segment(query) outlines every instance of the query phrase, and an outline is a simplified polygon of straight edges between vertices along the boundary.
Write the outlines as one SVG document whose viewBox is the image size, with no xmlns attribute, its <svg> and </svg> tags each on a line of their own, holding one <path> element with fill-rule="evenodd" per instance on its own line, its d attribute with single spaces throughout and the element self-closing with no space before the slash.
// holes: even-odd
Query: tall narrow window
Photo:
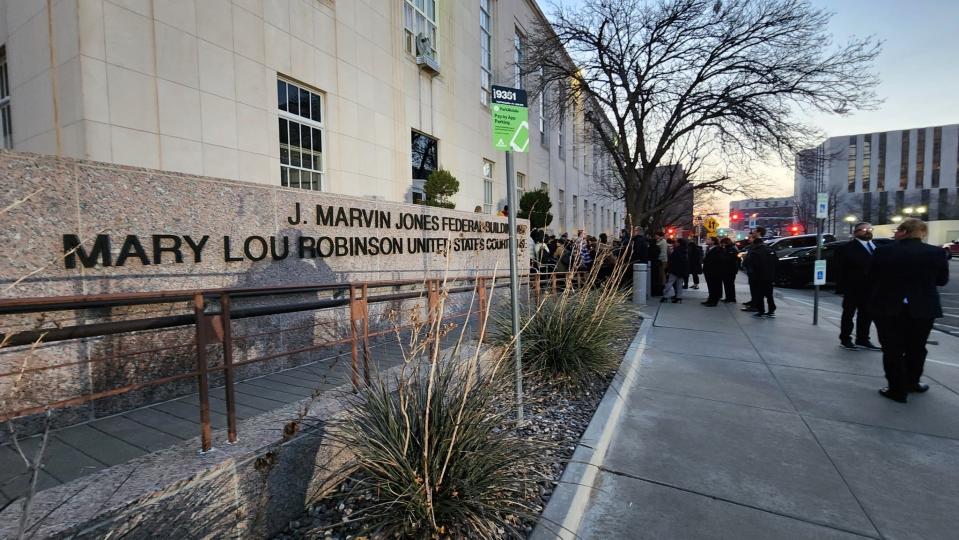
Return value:
<svg viewBox="0 0 959 540">
<path fill-rule="evenodd" d="M 914 185 L 916 189 L 921 189 L 924 184 L 925 143 L 925 138 L 926 132 L 925 128 L 920 128 L 917 132 L 916 157 L 916 173 Z"/>
<path fill-rule="evenodd" d="M 481 55 L 481 103 L 485 105 L 489 104 L 492 76 L 492 50 L 491 27 L 490 0 L 480 0 L 480 33 Z"/>
<path fill-rule="evenodd" d="M 557 214 L 559 225 L 559 230 L 562 231 L 566 226 L 566 215 L 565 198 L 565 194 L 564 190 L 560 189 L 558 191 Z"/>
<path fill-rule="evenodd" d="M 593 212 L 592 217 L 592 227 L 595 231 L 599 227 L 597 219 L 601 219 L 601 215 L 597 213 L 597 203 L 593 203 L 593 209 L 592 207 Z"/>
<path fill-rule="evenodd" d="M 579 210 L 578 197 L 575 195 L 572 196 L 573 214 L 573 227 L 579 227 Z"/>
<path fill-rule="evenodd" d="M 4 46 L 0 48 L 0 129 L 0 137 L 2 137 L 0 144 L 1 148 L 9 149 L 13 149 L 12 129 L 10 105 L 10 93 L 7 62 L 5 48 Z"/>
<path fill-rule="evenodd" d="M 516 173 L 517 200 L 521 199 L 523 194 L 526 192 L 526 175 L 522 173 Z"/>
<path fill-rule="evenodd" d="M 931 188 L 938 188 L 940 184 L 941 160 L 942 127 L 934 127 L 934 134 L 932 162 L 931 183 Z"/>
<path fill-rule="evenodd" d="M 277 83 L 279 118 L 279 134 L 281 177 L 281 186 L 321 191 L 324 189 L 323 180 L 324 165 L 323 154 L 323 139 L 324 135 L 323 118 L 323 99 L 321 94 L 300 87 L 292 83 L 279 79 Z"/>
<path fill-rule="evenodd" d="M 540 185 L 540 190 L 548 193 L 548 183 L 546 182 L 541 182 Z"/>
<path fill-rule="evenodd" d="M 871 134 L 864 135 L 863 146 L 862 175 L 862 192 L 869 192 L 871 187 L 870 183 L 871 169 Z"/>
<path fill-rule="evenodd" d="M 877 190 L 881 192 L 885 191 L 885 170 L 886 160 L 887 138 L 886 133 L 879 133 L 879 158 L 877 176 Z"/>
<path fill-rule="evenodd" d="M 545 145 L 547 144 L 546 113 L 545 100 L 546 92 L 545 83 L 543 82 L 543 88 L 540 92 L 538 98 L 538 124 L 541 144 Z M 539 71 L 540 81 L 544 81 L 545 75 L 545 71 L 543 67 L 540 67 Z"/>
<path fill-rule="evenodd" d="M 493 214 L 493 163 L 487 160 L 484 160 L 483 165 L 483 176 L 484 214 Z"/>
<path fill-rule="evenodd" d="M 411 175 L 412 179 L 425 181 L 431 173 L 438 168 L 438 139 L 419 132 L 411 131 Z"/>
<path fill-rule="evenodd" d="M 578 168 L 578 151 L 579 141 L 577 125 L 578 115 L 574 106 L 574 112 L 572 116 L 572 123 L 571 127 L 572 137 L 572 144 L 571 148 L 572 154 L 572 164 L 574 168 Z"/>
<path fill-rule="evenodd" d="M 565 142 L 564 135 L 565 113 L 565 108 L 561 108 L 559 118 L 557 123 L 557 127 L 558 155 L 560 159 L 565 159 Z"/>
<path fill-rule="evenodd" d="M 850 193 L 855 192 L 856 182 L 856 167 L 857 145 L 856 136 L 849 137 L 848 154 L 848 170 L 847 191 Z"/>
<path fill-rule="evenodd" d="M 910 131 L 905 129 L 902 133 L 901 149 L 900 172 L 899 190 L 905 190 L 908 186 L 909 139 Z"/>
<path fill-rule="evenodd" d="M 522 65 L 524 58 L 524 43 L 525 39 L 521 32 L 516 28 L 514 36 L 514 83 L 516 88 L 525 88 L 524 79 L 522 72 Z"/>
<path fill-rule="evenodd" d="M 429 38 L 431 48 L 429 52 L 430 56 L 436 56 L 437 37 L 436 12 L 436 0 L 404 0 L 404 35 L 406 52 L 417 55 L 417 40 L 421 37 Z"/>
</svg>

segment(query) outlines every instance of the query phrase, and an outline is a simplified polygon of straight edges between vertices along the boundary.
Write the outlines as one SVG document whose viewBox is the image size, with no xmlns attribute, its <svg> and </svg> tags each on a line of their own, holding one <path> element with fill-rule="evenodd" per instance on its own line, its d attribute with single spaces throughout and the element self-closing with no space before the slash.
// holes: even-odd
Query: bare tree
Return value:
<svg viewBox="0 0 959 540">
<path fill-rule="evenodd" d="M 834 46 L 826 29 L 832 14 L 800 0 L 583 0 L 574 6 L 555 6 L 549 23 L 539 23 L 529 34 L 522 69 L 532 93 L 547 96 L 554 119 L 580 104 L 590 137 L 610 156 L 614 174 L 603 178 L 611 197 L 623 199 L 634 223 L 645 222 L 668 205 L 676 192 L 668 187 L 655 196 L 657 167 L 681 164 L 696 189 L 729 193 L 740 190 L 728 167 L 777 156 L 785 160 L 820 136 L 819 131 L 794 118 L 796 108 L 840 114 L 874 106 L 877 78 L 870 69 L 880 47 L 871 37 Z"/>
</svg>

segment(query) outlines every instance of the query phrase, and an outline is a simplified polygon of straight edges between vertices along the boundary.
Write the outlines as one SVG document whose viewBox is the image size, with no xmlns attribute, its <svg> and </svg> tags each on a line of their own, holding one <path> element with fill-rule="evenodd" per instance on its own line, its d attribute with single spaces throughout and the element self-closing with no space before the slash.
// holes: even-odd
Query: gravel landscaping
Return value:
<svg viewBox="0 0 959 540">
<path fill-rule="evenodd" d="M 562 388 L 555 385 L 536 385 L 528 383 L 525 411 L 526 421 L 519 431 L 522 436 L 541 444 L 543 448 L 542 459 L 531 473 L 539 478 L 538 489 L 527 502 L 530 509 L 530 516 L 516 516 L 517 529 L 529 535 L 549 500 L 565 468 L 616 371 L 611 370 L 582 388 L 572 389 Z M 347 479 L 336 491 L 310 507 L 298 518 L 290 522 L 286 530 L 276 536 L 276 540 L 311 539 L 331 538 L 343 540 L 368 538 L 362 534 L 359 523 L 350 518 L 359 514 L 367 501 L 351 495 L 352 481 Z M 618 352 L 621 360 L 641 323 L 637 313 L 628 334 L 610 343 L 610 347 Z M 505 530 L 502 537 L 508 537 Z"/>
</svg>

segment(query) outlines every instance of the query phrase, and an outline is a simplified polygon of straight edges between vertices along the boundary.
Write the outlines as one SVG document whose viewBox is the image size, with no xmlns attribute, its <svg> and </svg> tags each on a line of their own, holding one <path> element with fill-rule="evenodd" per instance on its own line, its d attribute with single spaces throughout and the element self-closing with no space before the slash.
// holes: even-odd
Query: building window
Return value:
<svg viewBox="0 0 959 540">
<path fill-rule="evenodd" d="M 563 107 L 560 111 L 560 115 L 558 121 L 557 129 L 558 151 L 558 155 L 560 159 L 565 159 L 564 136 L 565 108 Z"/>
<path fill-rule="evenodd" d="M 0 124 L 2 124 L 2 130 L 0 130 L 0 137 L 2 137 L 0 144 L 1 148 L 9 149 L 13 149 L 12 127 L 10 105 L 10 93 L 7 62 L 6 58 L 5 45 L 0 48 Z"/>
<path fill-rule="evenodd" d="M 932 163 L 931 184 L 931 188 L 939 188 L 940 181 L 941 161 L 941 153 L 942 127 L 934 127 L 934 134 Z"/>
<path fill-rule="evenodd" d="M 412 179 L 425 181 L 432 172 L 438 168 L 438 139 L 416 131 L 411 131 L 411 151 Z"/>
<path fill-rule="evenodd" d="M 618 218 L 618 212 L 613 212 L 613 227 L 615 228 L 619 227 Z"/>
<path fill-rule="evenodd" d="M 877 190 L 881 192 L 885 191 L 885 172 L 887 140 L 886 133 L 879 133 L 879 159 L 877 175 Z"/>
<path fill-rule="evenodd" d="M 915 187 L 918 189 L 922 189 L 924 182 L 925 143 L 926 130 L 922 128 L 917 131 L 916 158 L 916 164 Z"/>
<path fill-rule="evenodd" d="M 868 134 L 864 136 L 863 147 L 862 176 L 862 192 L 870 192 L 871 158 L 871 135 Z"/>
<path fill-rule="evenodd" d="M 906 189 L 908 185 L 908 169 L 909 147 L 909 137 L 910 133 L 907 129 L 902 132 L 901 150 L 900 171 L 900 176 L 899 189 L 902 190 Z"/>
<path fill-rule="evenodd" d="M 572 154 L 572 164 L 574 168 L 578 168 L 578 159 L 579 133 L 577 129 L 577 115 L 574 107 L 574 113 L 572 116 L 572 123 L 571 127 L 572 139 L 572 144 L 571 148 Z"/>
<path fill-rule="evenodd" d="M 485 214 L 493 214 L 493 163 L 487 160 L 484 160 L 483 165 L 483 184 L 484 204 L 483 209 Z"/>
<path fill-rule="evenodd" d="M 279 137 L 282 186 L 321 191 L 324 187 L 323 180 L 324 163 L 323 156 L 323 102 L 322 95 L 278 78 L 277 88 L 279 115 Z"/>
<path fill-rule="evenodd" d="M 579 217 L 579 213 L 578 196 L 574 195 L 572 196 L 573 214 L 573 224 L 574 228 L 578 228 L 580 223 Z"/>
<path fill-rule="evenodd" d="M 524 79 L 522 72 L 522 66 L 524 58 L 524 45 L 525 39 L 522 33 L 517 29 L 515 29 L 514 38 L 514 83 L 515 87 L 521 89 L 525 88 Z"/>
<path fill-rule="evenodd" d="M 548 184 L 545 182 L 541 182 L 540 185 L 540 190 L 548 193 Z"/>
<path fill-rule="evenodd" d="M 492 52 L 490 0 L 480 0 L 480 30 L 481 52 L 481 103 L 485 105 L 489 104 L 492 76 Z"/>
<path fill-rule="evenodd" d="M 566 215 L 565 198 L 565 194 L 564 190 L 560 189 L 558 191 L 557 217 L 558 217 L 560 231 L 566 228 Z"/>
<path fill-rule="evenodd" d="M 592 207 L 593 212 L 592 217 L 592 228 L 595 230 L 599 228 L 598 221 L 597 222 L 598 217 L 598 215 L 601 220 L 601 215 L 597 213 L 597 203 L 593 203 L 593 209 Z"/>
<path fill-rule="evenodd" d="M 417 51 L 416 46 L 416 39 L 421 35 L 429 38 L 431 46 L 430 56 L 436 56 L 437 35 L 436 14 L 436 0 L 404 0 L 404 11 L 405 47 L 407 52 L 415 55 Z"/>
<path fill-rule="evenodd" d="M 850 194 L 855 191 L 856 175 L 856 162 L 857 148 L 856 137 L 854 136 L 849 137 L 848 154 L 848 171 L 847 190 Z"/>
<path fill-rule="evenodd" d="M 516 173 L 516 179 L 517 199 L 519 200 L 526 191 L 526 175 L 522 173 Z"/>
</svg>

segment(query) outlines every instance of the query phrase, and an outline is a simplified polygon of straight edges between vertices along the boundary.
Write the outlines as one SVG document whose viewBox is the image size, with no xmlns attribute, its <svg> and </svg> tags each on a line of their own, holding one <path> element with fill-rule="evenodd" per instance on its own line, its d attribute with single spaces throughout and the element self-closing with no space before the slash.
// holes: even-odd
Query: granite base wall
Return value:
<svg viewBox="0 0 959 540">
<path fill-rule="evenodd" d="M 396 229 L 399 215 L 474 220 L 501 226 L 506 219 L 401 203 L 393 203 L 64 158 L 0 151 L 0 222 L 0 245 L 6 246 L 8 255 L 0 260 L 0 299 L 216 288 L 316 284 L 504 273 L 509 263 L 506 249 L 433 252 L 397 255 L 300 258 L 292 255 L 280 260 L 226 260 L 224 236 L 234 239 L 232 255 L 238 255 L 236 242 L 250 236 L 289 238 L 292 250 L 302 236 L 390 236 L 401 240 L 474 238 L 482 243 L 506 239 L 505 231 L 465 233 L 446 230 Z M 70 364 L 53 370 L 0 379 L 0 413 L 194 370 L 193 328 L 180 328 L 12 348 L 0 348 L 0 373 L 17 373 L 21 368 Z M 235 345 L 237 361 L 306 347 L 321 340 L 349 335 L 344 309 L 321 312 L 305 312 L 234 321 L 234 335 L 257 333 L 263 336 Z M 23 315 L 0 315 L 0 333 L 193 312 L 188 303 L 169 304 Z M 190 379 L 55 411 L 54 426 L 61 426 L 196 392 L 196 384 Z M 148 260 L 130 257 L 124 266 L 84 265 L 77 255 L 73 269 L 65 261 L 64 235 L 75 235 L 89 251 L 97 235 L 111 235 L 111 261 L 120 259 L 122 240 L 131 234 L 143 239 Z M 389 212 L 394 219 L 394 228 L 317 225 L 316 205 Z M 160 253 L 159 265 L 147 242 L 153 234 L 208 239 L 198 263 L 184 243 L 182 263 L 174 262 L 172 253 Z M 314 361 L 330 351 L 315 351 L 242 367 L 240 377 L 255 376 Z M 370 307 L 373 330 L 392 324 L 385 315 L 390 310 L 405 312 L 417 301 Z M 37 420 L 20 419 L 22 435 L 36 432 Z M 521 223 L 521 261 L 526 261 L 526 222 Z M 223 361 L 216 347 L 210 347 L 211 366 Z M 458 295 L 451 303 L 468 304 L 468 295 Z M 287 330 L 317 324 L 313 332 Z M 298 203 L 302 220 L 291 224 Z M 137 354 L 158 347 L 167 349 L 149 354 Z M 105 357 L 109 361 L 81 363 Z"/>
</svg>

